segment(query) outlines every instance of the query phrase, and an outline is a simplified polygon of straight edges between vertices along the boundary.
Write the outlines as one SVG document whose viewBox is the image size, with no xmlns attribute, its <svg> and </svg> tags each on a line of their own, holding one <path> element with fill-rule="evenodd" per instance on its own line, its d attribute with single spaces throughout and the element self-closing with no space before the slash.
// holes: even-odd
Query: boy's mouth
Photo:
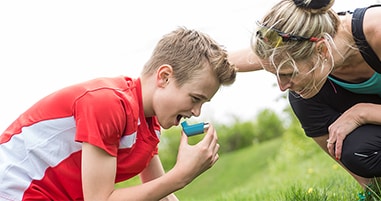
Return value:
<svg viewBox="0 0 381 201">
<path fill-rule="evenodd" d="M 176 118 L 179 123 L 183 117 L 182 115 L 177 115 L 177 118 Z"/>
</svg>

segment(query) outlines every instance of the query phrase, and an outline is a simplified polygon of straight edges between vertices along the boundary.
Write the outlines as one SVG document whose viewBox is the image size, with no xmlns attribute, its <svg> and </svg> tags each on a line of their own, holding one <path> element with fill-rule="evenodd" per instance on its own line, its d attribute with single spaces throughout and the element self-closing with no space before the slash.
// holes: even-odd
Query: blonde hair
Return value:
<svg viewBox="0 0 381 201">
<path fill-rule="evenodd" d="M 231 85 L 235 80 L 237 71 L 234 65 L 229 62 L 227 58 L 227 51 L 210 37 L 205 34 L 195 30 L 190 30 L 180 26 L 179 28 L 165 35 L 157 44 L 150 58 L 143 69 L 142 75 L 149 75 L 155 72 L 161 65 L 166 64 L 170 65 L 173 68 L 174 76 L 178 85 L 181 86 L 189 80 L 190 80 L 195 76 L 202 72 L 203 69 L 207 67 L 211 67 L 216 76 L 217 79 L 221 85 Z"/>
<path fill-rule="evenodd" d="M 332 52 L 332 48 L 336 48 L 333 39 L 337 32 L 340 24 L 340 20 L 338 16 L 331 8 L 335 0 L 281 0 L 267 13 L 259 23 L 265 26 L 279 30 L 285 33 L 299 36 L 308 37 L 323 38 L 329 54 L 333 61 Z M 321 67 L 326 58 L 322 58 L 316 50 L 316 42 L 304 41 L 289 41 L 282 43 L 282 45 L 278 47 L 273 47 L 264 40 L 253 35 L 252 42 L 252 46 L 253 50 L 259 58 L 267 60 L 276 70 L 278 74 L 283 65 L 289 65 L 293 67 L 295 72 L 299 71 L 296 63 L 300 61 L 307 61 L 312 64 L 308 72 L 312 72 Z M 316 4 L 321 4 L 321 7 L 316 7 Z M 333 63 L 332 61 L 331 71 L 333 67 Z"/>
</svg>

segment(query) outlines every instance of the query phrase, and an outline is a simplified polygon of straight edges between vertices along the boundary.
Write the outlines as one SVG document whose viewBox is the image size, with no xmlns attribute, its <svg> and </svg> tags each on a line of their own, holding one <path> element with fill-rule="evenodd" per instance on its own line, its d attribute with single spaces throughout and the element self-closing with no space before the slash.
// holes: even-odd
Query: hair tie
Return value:
<svg viewBox="0 0 381 201">
<path fill-rule="evenodd" d="M 310 9 L 321 9 L 326 7 L 330 4 L 332 0 L 311 0 L 310 3 L 306 3 L 305 0 L 293 0 L 296 6 L 298 7 Z"/>
</svg>

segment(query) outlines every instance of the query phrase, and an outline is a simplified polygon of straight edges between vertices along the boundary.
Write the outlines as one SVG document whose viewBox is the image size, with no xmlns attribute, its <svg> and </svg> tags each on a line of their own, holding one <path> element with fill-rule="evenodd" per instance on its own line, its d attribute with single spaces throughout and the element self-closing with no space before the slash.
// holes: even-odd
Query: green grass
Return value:
<svg viewBox="0 0 381 201">
<path fill-rule="evenodd" d="M 228 154 L 222 155 L 219 161 L 207 172 L 202 175 L 186 187 L 176 193 L 180 200 L 188 201 L 199 200 L 227 200 L 267 200 L 271 201 L 280 200 L 299 201 L 316 200 L 357 200 L 357 194 L 361 189 L 349 174 L 348 174 L 323 152 L 313 147 L 311 148 L 314 153 L 307 157 L 305 156 L 307 152 L 297 146 L 290 146 L 286 148 L 289 143 L 285 143 L 283 138 L 274 140 Z M 296 153 L 301 150 L 303 153 Z"/>
<path fill-rule="evenodd" d="M 309 139 L 298 139 L 291 144 L 290 139 L 279 138 L 274 140 L 259 144 L 240 150 L 230 153 L 221 155 L 219 161 L 210 169 L 196 179 L 186 187 L 175 193 L 180 200 L 185 201 L 198 201 L 202 200 L 213 201 L 250 201 L 254 200 L 269 201 L 337 201 L 358 200 L 358 193 L 362 191 L 360 187 L 352 177 L 323 152 Z M 136 178 L 131 181 L 118 184 L 118 187 L 137 184 L 140 181 Z"/>
<path fill-rule="evenodd" d="M 236 151 L 232 153 L 221 155 L 219 161 L 210 169 L 201 176 L 197 178 L 190 184 L 176 193 L 180 200 L 205 200 L 209 199 L 214 195 L 218 197 L 229 192 L 237 192 L 242 191 L 243 187 L 251 185 L 251 183 L 268 169 L 270 163 L 279 151 L 280 140 L 272 141 L 263 146 L 253 146 L 249 148 Z"/>
</svg>

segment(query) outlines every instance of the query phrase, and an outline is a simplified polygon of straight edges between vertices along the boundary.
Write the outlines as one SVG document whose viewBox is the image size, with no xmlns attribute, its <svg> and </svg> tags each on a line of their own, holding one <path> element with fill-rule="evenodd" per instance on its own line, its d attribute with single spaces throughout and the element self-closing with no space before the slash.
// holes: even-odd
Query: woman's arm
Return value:
<svg viewBox="0 0 381 201">
<path fill-rule="evenodd" d="M 251 48 L 245 48 L 247 49 L 243 49 L 236 51 L 230 52 L 229 55 L 229 61 L 234 64 L 235 64 L 238 69 L 239 72 L 244 72 L 261 70 L 263 69 L 260 62 L 259 58 L 255 55 Z"/>
<path fill-rule="evenodd" d="M 342 145 L 344 140 L 348 134 L 358 127 L 365 124 L 370 124 L 381 125 L 381 112 L 376 112 L 381 110 L 381 105 L 377 104 L 367 103 L 358 103 L 346 111 L 333 123 L 328 127 L 329 133 L 329 137 L 327 146 L 330 154 L 338 159 L 341 159 Z"/>
</svg>

